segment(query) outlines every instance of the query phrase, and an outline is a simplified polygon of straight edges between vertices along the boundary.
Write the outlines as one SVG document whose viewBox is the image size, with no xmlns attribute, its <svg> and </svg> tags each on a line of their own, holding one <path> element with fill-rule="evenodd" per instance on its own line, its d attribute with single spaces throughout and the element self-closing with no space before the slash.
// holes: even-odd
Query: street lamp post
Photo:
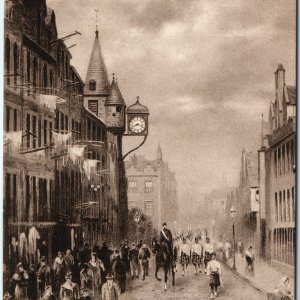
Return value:
<svg viewBox="0 0 300 300">
<path fill-rule="evenodd" d="M 235 250 L 235 227 L 234 220 L 237 212 L 235 208 L 232 206 L 230 210 L 230 216 L 232 220 L 232 224 L 233 240 L 233 265 L 232 269 L 235 271 L 237 270 L 236 267 Z"/>
</svg>

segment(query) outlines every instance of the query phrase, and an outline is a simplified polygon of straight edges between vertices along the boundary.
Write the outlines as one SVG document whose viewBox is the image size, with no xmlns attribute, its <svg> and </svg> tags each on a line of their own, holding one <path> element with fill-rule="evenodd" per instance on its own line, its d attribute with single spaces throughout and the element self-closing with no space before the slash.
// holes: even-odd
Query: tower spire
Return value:
<svg viewBox="0 0 300 300">
<path fill-rule="evenodd" d="M 97 38 L 98 36 L 98 15 L 99 9 L 94 9 L 96 16 L 96 31 L 95 32 Z"/>
</svg>

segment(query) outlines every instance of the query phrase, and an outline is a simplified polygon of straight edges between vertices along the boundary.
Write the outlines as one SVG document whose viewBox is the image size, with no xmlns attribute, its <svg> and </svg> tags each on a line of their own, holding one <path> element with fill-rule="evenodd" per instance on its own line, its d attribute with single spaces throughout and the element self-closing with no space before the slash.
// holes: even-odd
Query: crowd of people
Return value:
<svg viewBox="0 0 300 300">
<path fill-rule="evenodd" d="M 149 267 L 150 251 L 146 244 L 141 239 L 137 245 L 133 243 L 129 247 L 128 242 L 125 238 L 119 249 L 111 249 L 103 242 L 101 248 L 96 244 L 91 248 L 87 243 L 79 250 L 75 249 L 64 252 L 59 251 L 52 264 L 47 259 L 45 255 L 41 256 L 37 264 L 31 264 L 28 271 L 21 262 L 17 264 L 14 274 L 10 277 L 7 266 L 4 266 L 4 299 L 27 300 L 34 300 L 38 299 L 47 300 L 53 300 L 57 299 L 68 300 L 74 300 L 81 299 L 85 300 L 94 299 L 99 299 L 101 294 L 101 300 L 115 300 L 119 298 L 119 294 L 125 292 L 126 288 L 126 273 L 130 274 L 132 280 L 142 275 L 142 281 L 149 275 Z"/>
</svg>

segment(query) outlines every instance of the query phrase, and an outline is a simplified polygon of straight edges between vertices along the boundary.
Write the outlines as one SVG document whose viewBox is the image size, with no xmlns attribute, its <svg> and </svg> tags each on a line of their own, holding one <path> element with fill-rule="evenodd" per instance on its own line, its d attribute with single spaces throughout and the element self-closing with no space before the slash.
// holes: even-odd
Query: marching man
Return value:
<svg viewBox="0 0 300 300">
<path fill-rule="evenodd" d="M 182 265 L 183 269 L 182 276 L 184 276 L 187 270 L 188 265 L 190 261 L 191 248 L 190 248 L 189 244 L 186 243 L 186 239 L 185 236 L 182 240 L 182 243 L 180 251 L 180 264 Z"/>
<path fill-rule="evenodd" d="M 205 272 L 206 274 L 207 272 L 207 263 L 211 260 L 212 254 L 214 250 L 213 248 L 213 244 L 210 242 L 210 238 L 208 237 L 206 237 L 206 242 L 203 247 L 204 256 Z"/>
<path fill-rule="evenodd" d="M 197 273 L 202 271 L 200 271 L 200 267 L 202 256 L 202 247 L 199 241 L 198 237 L 195 238 L 195 242 L 192 246 L 192 262 L 195 268 L 195 275 L 199 274 Z"/>
<path fill-rule="evenodd" d="M 211 290 L 211 294 L 210 299 L 212 299 L 216 296 L 217 297 L 218 296 L 217 289 L 221 284 L 223 287 L 221 276 L 221 268 L 220 264 L 216 259 L 216 255 L 213 251 L 211 260 L 208 262 L 207 267 L 207 275 L 211 276 L 210 277 L 209 286 L 210 284 Z"/>
</svg>

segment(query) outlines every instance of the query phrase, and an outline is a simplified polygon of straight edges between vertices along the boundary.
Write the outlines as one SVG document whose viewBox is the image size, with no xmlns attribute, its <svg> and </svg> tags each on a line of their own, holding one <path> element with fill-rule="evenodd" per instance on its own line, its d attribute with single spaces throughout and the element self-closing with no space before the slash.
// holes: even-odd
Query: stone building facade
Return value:
<svg viewBox="0 0 300 300">
<path fill-rule="evenodd" d="M 170 171 L 167 163 L 163 160 L 161 148 L 158 146 L 156 158 L 155 160 L 148 160 L 144 158 L 146 157 L 133 155 L 129 160 L 125 162 L 126 171 L 126 175 L 128 182 L 128 208 L 133 209 L 137 208 L 148 216 L 152 218 L 153 229 L 160 230 L 162 222 L 166 221 L 169 227 L 173 229 L 174 223 L 178 221 L 178 203 L 177 184 L 175 174 Z"/>
<path fill-rule="evenodd" d="M 47 242 L 47 257 L 50 263 L 58 251 L 81 246 L 83 242 L 93 243 L 105 239 L 109 242 L 117 243 L 126 233 L 127 189 L 122 153 L 122 135 L 125 129 L 125 102 L 115 81 L 107 82 L 107 89 L 100 96 L 106 98 L 99 105 L 104 112 L 104 116 L 94 111 L 92 106 L 84 105 L 90 82 L 85 90 L 83 81 L 71 63 L 72 56 L 63 40 L 58 38 L 54 11 L 47 7 L 45 0 L 15 0 L 6 2 L 5 8 L 4 119 L 4 260 L 12 270 L 19 260 L 26 265 L 38 261 L 40 254 L 39 247 L 43 240 Z M 97 86 L 104 82 L 100 77 L 94 77 Z M 98 95 L 93 95 L 93 100 L 98 100 Z M 96 31 L 96 41 L 99 35 Z"/>
<path fill-rule="evenodd" d="M 285 272 L 292 274 L 294 273 L 296 246 L 296 233 L 295 224 L 296 202 L 296 183 L 295 179 L 296 167 L 295 155 L 296 151 L 296 88 L 293 86 L 287 86 L 285 82 L 285 69 L 280 63 L 275 73 L 275 95 L 274 99 L 270 104 L 268 125 L 262 120 L 262 140 L 261 147 L 258 152 L 259 160 L 259 177 L 260 199 L 260 234 L 261 238 L 260 249 L 261 256 L 274 266 Z"/>
</svg>

